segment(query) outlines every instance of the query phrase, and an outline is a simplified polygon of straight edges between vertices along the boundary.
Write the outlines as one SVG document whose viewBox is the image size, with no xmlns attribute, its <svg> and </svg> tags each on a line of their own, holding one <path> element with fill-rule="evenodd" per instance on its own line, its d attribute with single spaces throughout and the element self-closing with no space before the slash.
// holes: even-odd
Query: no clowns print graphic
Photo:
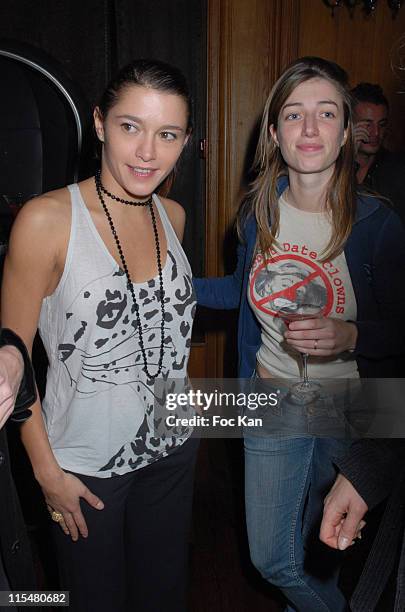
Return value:
<svg viewBox="0 0 405 612">
<path fill-rule="evenodd" d="M 321 309 L 323 316 L 328 316 L 334 310 L 335 314 L 344 314 L 345 288 L 338 269 L 330 261 L 320 262 L 309 257 L 293 253 L 275 254 L 264 257 L 259 253 L 253 264 L 249 284 L 250 298 L 255 307 L 266 314 L 277 317 L 280 309 L 300 312 L 300 307 L 310 304 Z"/>
</svg>

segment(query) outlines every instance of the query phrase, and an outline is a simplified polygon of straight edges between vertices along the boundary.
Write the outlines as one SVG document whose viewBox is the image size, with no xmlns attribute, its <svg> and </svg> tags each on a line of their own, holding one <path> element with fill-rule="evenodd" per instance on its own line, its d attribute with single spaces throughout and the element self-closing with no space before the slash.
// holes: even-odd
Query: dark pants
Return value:
<svg viewBox="0 0 405 612">
<path fill-rule="evenodd" d="M 77 475 L 89 489 L 103 500 L 105 506 L 102 511 L 95 510 L 82 500 L 82 509 L 89 531 L 89 536 L 74 542 L 55 524 L 53 528 L 57 549 L 62 589 L 70 591 L 70 612 L 176 612 L 186 611 L 186 596 L 188 549 L 188 539 L 191 517 L 194 469 L 199 440 L 191 439 L 166 457 L 132 473 L 105 479 Z"/>
</svg>

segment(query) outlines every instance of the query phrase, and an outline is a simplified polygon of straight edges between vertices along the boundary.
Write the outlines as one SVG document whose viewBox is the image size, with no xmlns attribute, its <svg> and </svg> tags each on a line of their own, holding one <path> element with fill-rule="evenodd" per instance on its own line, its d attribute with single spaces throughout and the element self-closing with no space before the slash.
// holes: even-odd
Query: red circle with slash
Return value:
<svg viewBox="0 0 405 612">
<path fill-rule="evenodd" d="M 327 301 L 323 310 L 323 316 L 327 316 L 331 311 L 333 304 L 333 289 L 329 279 L 325 272 L 316 263 L 301 256 L 293 254 L 285 254 L 272 257 L 260 264 L 253 274 L 249 282 L 250 296 L 253 304 L 264 313 L 274 316 L 279 316 L 277 310 L 273 310 L 270 305 L 276 298 L 283 298 L 292 301 L 296 300 L 295 299 L 297 289 L 307 285 L 316 278 L 321 278 L 325 287 L 327 294 Z M 309 271 L 308 277 L 282 290 L 272 293 L 260 299 L 256 297 L 254 291 L 255 281 L 258 275 L 263 270 L 270 264 L 275 264 L 284 261 L 290 261 L 292 260 L 298 262 L 306 266 L 305 270 Z"/>
</svg>

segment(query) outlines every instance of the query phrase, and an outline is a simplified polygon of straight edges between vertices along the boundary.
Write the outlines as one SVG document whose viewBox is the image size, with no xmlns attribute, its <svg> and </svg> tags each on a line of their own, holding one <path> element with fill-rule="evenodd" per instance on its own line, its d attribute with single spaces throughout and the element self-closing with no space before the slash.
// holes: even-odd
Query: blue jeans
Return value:
<svg viewBox="0 0 405 612">
<path fill-rule="evenodd" d="M 336 471 L 333 465 L 333 458 L 345 454 L 351 440 L 288 434 L 283 436 L 245 436 L 245 493 L 248 536 L 252 562 L 266 580 L 281 589 L 289 603 L 287 610 L 303 612 L 341 612 L 348 609 L 345 599 L 337 585 L 338 576 L 342 553 L 329 549 L 320 542 L 318 536 L 324 498 L 336 478 Z"/>
</svg>

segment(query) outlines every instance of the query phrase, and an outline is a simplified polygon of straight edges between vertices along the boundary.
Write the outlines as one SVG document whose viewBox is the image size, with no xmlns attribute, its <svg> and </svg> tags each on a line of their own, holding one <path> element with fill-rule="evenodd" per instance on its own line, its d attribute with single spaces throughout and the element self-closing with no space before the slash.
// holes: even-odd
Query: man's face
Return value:
<svg viewBox="0 0 405 612">
<path fill-rule="evenodd" d="M 354 107 L 355 124 L 364 126 L 368 134 L 368 137 L 362 138 L 359 142 L 358 153 L 362 153 L 366 155 L 375 155 L 382 145 L 385 137 L 388 121 L 388 108 L 384 105 L 378 105 L 368 102 L 360 102 Z"/>
</svg>

